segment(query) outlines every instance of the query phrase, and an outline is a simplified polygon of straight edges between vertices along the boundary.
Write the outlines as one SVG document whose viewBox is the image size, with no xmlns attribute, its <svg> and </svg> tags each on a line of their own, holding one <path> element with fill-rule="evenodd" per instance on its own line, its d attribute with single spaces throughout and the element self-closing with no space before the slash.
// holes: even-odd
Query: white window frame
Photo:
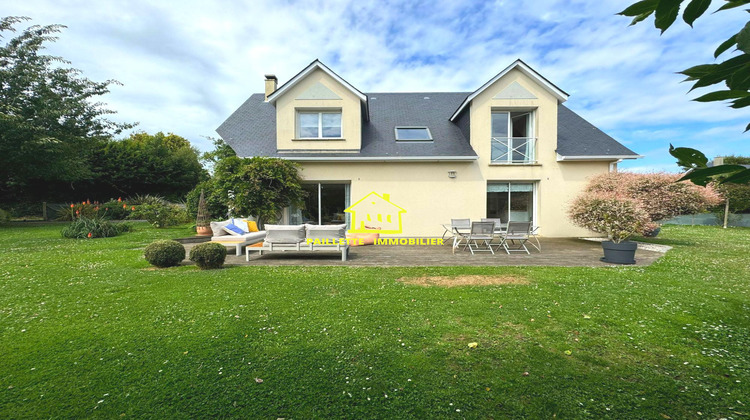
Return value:
<svg viewBox="0 0 750 420">
<path fill-rule="evenodd" d="M 513 184 L 532 184 L 532 206 L 531 217 L 532 226 L 534 229 L 538 228 L 538 213 L 539 209 L 538 204 L 538 189 L 540 181 L 538 180 L 516 180 L 512 181 L 506 180 L 493 180 L 487 182 L 485 189 L 487 189 L 490 184 L 508 184 L 509 191 L 508 192 L 509 196 L 508 205 L 508 214 L 510 217 L 510 211 L 512 195 L 511 186 Z M 486 213 L 487 202 L 485 200 L 485 213 L 486 217 L 490 217 Z M 509 222 L 505 220 L 504 223 Z"/>
<path fill-rule="evenodd" d="M 537 144 L 535 132 L 536 124 L 536 109 L 492 109 L 490 114 L 498 114 L 503 113 L 508 115 L 507 131 L 508 135 L 507 139 L 528 139 L 527 142 L 531 142 L 530 160 L 520 162 L 511 160 L 514 149 L 509 140 L 508 149 L 508 159 L 500 160 L 492 160 L 492 146 L 490 156 L 491 164 L 496 165 L 514 165 L 535 164 L 537 161 Z M 525 112 L 529 114 L 529 118 L 526 137 L 512 137 L 512 113 L 523 113 Z M 491 135 L 490 142 L 494 141 L 495 137 Z M 492 134 L 492 126 L 489 128 Z M 489 121 L 492 123 L 492 117 Z"/>
<path fill-rule="evenodd" d="M 432 142 L 433 138 L 430 131 L 428 127 L 424 126 L 395 126 L 394 129 L 394 134 L 396 141 L 403 142 Z M 398 133 L 399 133 L 398 129 L 424 129 L 427 133 L 428 139 L 399 139 Z"/>
<path fill-rule="evenodd" d="M 302 109 L 296 111 L 296 138 L 301 139 L 327 140 L 332 139 L 339 139 L 343 138 L 343 113 L 341 109 L 333 110 L 306 110 Z M 303 114 L 318 114 L 318 137 L 301 137 L 301 129 L 300 116 Z M 340 114 L 340 135 L 337 137 L 323 137 L 323 121 L 322 123 L 323 114 Z"/>
</svg>

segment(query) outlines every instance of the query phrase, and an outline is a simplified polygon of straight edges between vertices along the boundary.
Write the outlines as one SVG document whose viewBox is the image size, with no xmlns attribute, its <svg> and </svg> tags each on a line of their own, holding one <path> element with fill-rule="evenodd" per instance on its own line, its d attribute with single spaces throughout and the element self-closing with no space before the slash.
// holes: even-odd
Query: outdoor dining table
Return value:
<svg viewBox="0 0 750 420">
<path fill-rule="evenodd" d="M 452 251 L 455 255 L 455 250 L 462 244 L 462 240 L 467 238 L 471 231 L 471 227 L 453 227 L 449 224 L 443 224 L 442 227 L 448 232 L 452 232 L 453 236 Z M 534 226 L 530 232 L 530 239 L 534 240 L 527 243 L 541 252 L 541 245 L 536 233 L 539 229 L 539 226 Z M 507 231 L 507 223 L 501 223 L 494 231 L 494 235 L 502 239 L 502 235 Z"/>
<path fill-rule="evenodd" d="M 455 227 L 451 228 L 450 225 L 443 224 L 445 225 L 441 225 L 448 231 L 452 231 L 453 235 L 452 252 L 455 253 L 455 251 L 461 244 L 463 239 L 467 238 L 471 231 L 471 227 Z M 494 234 L 500 238 L 507 228 L 507 224 L 503 223 L 498 228 L 494 230 Z"/>
</svg>

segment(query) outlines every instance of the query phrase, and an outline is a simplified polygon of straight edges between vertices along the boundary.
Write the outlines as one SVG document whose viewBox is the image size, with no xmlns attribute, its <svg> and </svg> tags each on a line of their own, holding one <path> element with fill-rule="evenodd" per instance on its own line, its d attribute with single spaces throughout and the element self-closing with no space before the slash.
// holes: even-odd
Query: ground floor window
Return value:
<svg viewBox="0 0 750 420">
<path fill-rule="evenodd" d="M 330 224 L 339 224 L 348 223 L 348 213 L 343 213 L 350 203 L 350 184 L 340 183 L 304 183 L 303 188 L 307 194 L 303 205 L 299 207 L 295 206 L 290 207 L 289 212 L 289 224 L 300 224 L 305 223 L 325 225 Z"/>
<path fill-rule="evenodd" d="M 535 222 L 535 184 L 528 182 L 490 182 L 487 186 L 487 218 L 500 218 L 503 222 L 512 221 L 528 221 Z"/>
</svg>

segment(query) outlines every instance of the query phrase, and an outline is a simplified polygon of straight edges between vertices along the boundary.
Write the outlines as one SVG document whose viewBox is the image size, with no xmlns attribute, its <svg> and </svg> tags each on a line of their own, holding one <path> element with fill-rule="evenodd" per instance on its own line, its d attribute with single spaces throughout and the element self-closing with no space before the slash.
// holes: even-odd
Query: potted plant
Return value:
<svg viewBox="0 0 750 420">
<path fill-rule="evenodd" d="M 598 233 L 606 234 L 608 239 L 602 242 L 604 255 L 601 261 L 618 264 L 634 264 L 637 243 L 628 240 L 633 234 L 638 233 L 649 220 L 648 215 L 638 204 L 635 200 L 611 193 L 587 192 L 575 199 L 569 211 L 569 216 L 574 224 Z"/>
<path fill-rule="evenodd" d="M 202 236 L 212 236 L 212 231 L 210 227 L 210 215 L 208 212 L 203 190 L 201 190 L 198 206 L 196 223 L 196 227 L 197 235 Z"/>
</svg>

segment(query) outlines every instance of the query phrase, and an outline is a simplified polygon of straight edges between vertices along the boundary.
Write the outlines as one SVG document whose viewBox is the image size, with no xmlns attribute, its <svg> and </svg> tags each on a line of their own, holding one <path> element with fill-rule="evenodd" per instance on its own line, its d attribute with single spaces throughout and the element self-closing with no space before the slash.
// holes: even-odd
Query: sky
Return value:
<svg viewBox="0 0 750 420">
<path fill-rule="evenodd" d="M 118 113 L 110 118 L 122 122 L 138 122 L 137 131 L 174 133 L 187 138 L 200 150 L 211 150 L 216 128 L 252 93 L 264 92 L 264 74 L 275 74 L 283 84 L 316 58 L 363 92 L 474 91 L 519 57 L 570 95 L 567 106 L 645 158 L 621 163 L 620 168 L 637 171 L 678 170 L 667 150 L 670 144 L 701 149 L 707 156 L 750 155 L 750 133 L 742 133 L 750 118 L 750 109 L 734 110 L 721 103 L 699 103 L 689 100 L 707 91 L 691 92 L 677 72 L 697 64 L 713 63 L 714 48 L 745 25 L 747 15 L 741 8 L 702 16 L 691 28 L 680 20 L 661 36 L 652 19 L 629 28 L 629 18 L 615 15 L 635 0 L 432 1 L 376 1 L 368 0 L 312 1 L 266 0 L 258 1 L 152 1 L 0 0 L 2 16 L 29 16 L 33 25 L 66 24 L 57 42 L 48 45 L 47 52 L 67 59 L 91 81 L 119 80 L 101 100 Z M 724 2 L 714 1 L 711 12 Z"/>
</svg>

